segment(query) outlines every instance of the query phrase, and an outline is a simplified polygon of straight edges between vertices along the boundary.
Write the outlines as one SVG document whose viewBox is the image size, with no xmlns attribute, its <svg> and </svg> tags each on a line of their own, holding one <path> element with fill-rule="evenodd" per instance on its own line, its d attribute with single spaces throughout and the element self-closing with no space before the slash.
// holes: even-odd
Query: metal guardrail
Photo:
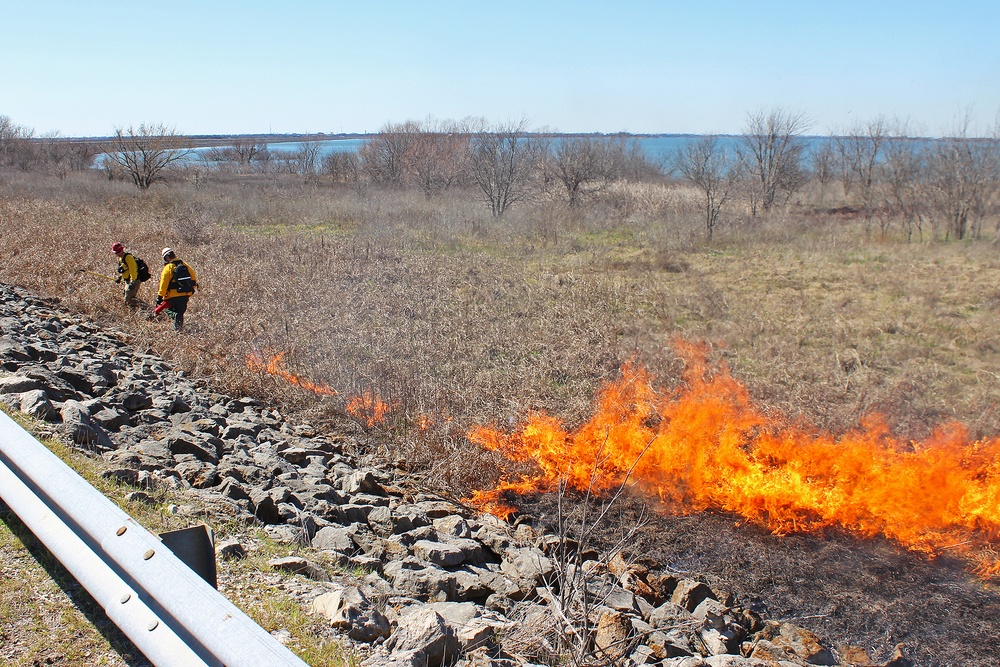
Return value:
<svg viewBox="0 0 1000 667">
<path fill-rule="evenodd" d="M 130 640 L 156 667 L 304 667 L 308 666 L 177 558 L 162 542 L 104 496 L 0 410 L 0 497 L 89 593 Z"/>
</svg>

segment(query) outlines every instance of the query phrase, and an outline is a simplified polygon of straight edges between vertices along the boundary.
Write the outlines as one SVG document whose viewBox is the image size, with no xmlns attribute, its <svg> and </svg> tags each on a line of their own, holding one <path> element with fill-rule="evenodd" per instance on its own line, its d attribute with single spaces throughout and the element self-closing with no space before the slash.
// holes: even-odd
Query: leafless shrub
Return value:
<svg viewBox="0 0 1000 667">
<path fill-rule="evenodd" d="M 176 130 L 161 124 L 142 124 L 137 128 L 116 128 L 114 136 L 104 148 L 106 159 L 114 163 L 129 176 L 135 186 L 141 190 L 146 190 L 154 183 L 164 178 L 166 169 L 186 157 L 190 152 L 185 139 L 177 134 Z"/>
<path fill-rule="evenodd" d="M 577 208 L 584 196 L 594 196 L 617 180 L 624 180 L 633 173 L 636 156 L 626 139 L 622 137 L 573 136 L 562 139 L 554 144 L 546 159 L 546 171 L 565 191 L 566 199 L 570 208 Z"/>
</svg>

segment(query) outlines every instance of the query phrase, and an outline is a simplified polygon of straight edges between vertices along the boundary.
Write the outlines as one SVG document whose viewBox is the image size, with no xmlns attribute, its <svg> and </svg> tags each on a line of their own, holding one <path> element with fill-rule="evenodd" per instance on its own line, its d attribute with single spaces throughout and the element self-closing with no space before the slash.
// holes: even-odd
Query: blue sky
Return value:
<svg viewBox="0 0 1000 667">
<path fill-rule="evenodd" d="M 816 135 L 847 128 L 882 115 L 907 121 L 924 135 L 946 134 L 966 115 L 974 131 L 988 132 L 1000 111 L 1000 4 L 995 0 L 938 2 L 883 0 L 825 2 L 599 1 L 341 1 L 177 0 L 162 2 L 59 0 L 0 0 L 0 15 L 7 26 L 0 47 L 0 113 L 41 133 L 57 131 L 66 136 L 99 136 L 141 122 L 163 123 L 187 134 L 377 131 L 386 121 L 483 117 L 493 122 L 526 118 L 534 129 L 650 133 L 739 133 L 749 111 L 775 107 L 808 115 Z"/>
</svg>

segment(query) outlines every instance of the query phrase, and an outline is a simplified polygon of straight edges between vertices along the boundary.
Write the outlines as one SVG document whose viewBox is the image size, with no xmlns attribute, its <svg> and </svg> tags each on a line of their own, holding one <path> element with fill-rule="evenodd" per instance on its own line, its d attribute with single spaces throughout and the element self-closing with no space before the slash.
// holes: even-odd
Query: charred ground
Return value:
<svg viewBox="0 0 1000 667">
<path fill-rule="evenodd" d="M 1000 592 L 996 580 L 983 580 L 970 573 L 965 563 L 946 557 L 931 558 L 905 550 L 885 538 L 863 539 L 833 529 L 823 534 L 773 535 L 733 514 L 712 511 L 677 517 L 635 495 L 620 499 L 606 522 L 594 528 L 594 547 L 613 548 L 631 526 L 642 525 L 624 551 L 654 570 L 702 579 L 716 590 L 730 591 L 736 601 L 772 619 L 788 621 L 814 631 L 835 647 L 850 645 L 864 647 L 876 663 L 888 660 L 896 644 L 904 643 L 906 655 L 921 667 L 993 667 L 1000 658 L 1000 649 L 992 639 L 1000 614 Z M 524 517 L 554 529 L 558 500 L 553 494 L 524 498 Z"/>
</svg>

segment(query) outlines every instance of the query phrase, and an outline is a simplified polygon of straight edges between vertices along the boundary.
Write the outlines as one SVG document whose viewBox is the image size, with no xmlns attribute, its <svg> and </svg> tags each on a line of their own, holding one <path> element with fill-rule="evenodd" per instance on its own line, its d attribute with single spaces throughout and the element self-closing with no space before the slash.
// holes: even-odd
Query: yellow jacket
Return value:
<svg viewBox="0 0 1000 667">
<path fill-rule="evenodd" d="M 131 253 L 125 253 L 119 260 L 118 272 L 120 275 L 121 279 L 128 283 L 130 283 L 138 279 L 138 268 L 136 260 Z"/>
<path fill-rule="evenodd" d="M 158 295 L 167 300 L 173 297 L 182 296 L 189 296 L 194 293 L 194 289 L 197 285 L 197 278 L 194 270 L 185 263 L 178 259 L 176 259 L 164 265 L 161 273 L 159 285 Z M 186 290 L 183 286 L 172 285 L 176 265 L 184 265 L 190 274 L 192 286 Z"/>
</svg>

